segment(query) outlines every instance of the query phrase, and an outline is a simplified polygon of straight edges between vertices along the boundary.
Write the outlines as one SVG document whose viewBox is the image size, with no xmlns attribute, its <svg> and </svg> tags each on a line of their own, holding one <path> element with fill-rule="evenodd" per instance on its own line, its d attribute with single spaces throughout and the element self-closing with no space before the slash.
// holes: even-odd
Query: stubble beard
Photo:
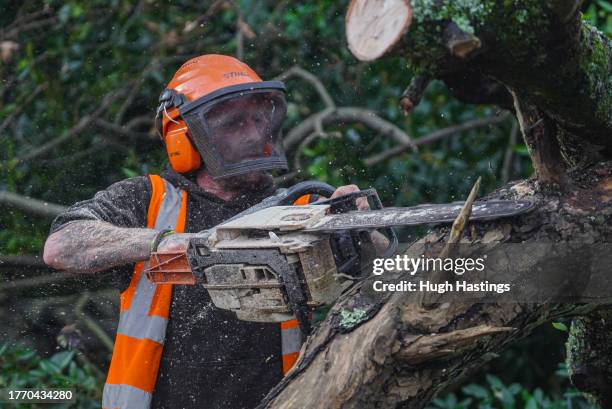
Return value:
<svg viewBox="0 0 612 409">
<path fill-rule="evenodd" d="M 246 174 L 229 177 L 219 180 L 219 184 L 223 187 L 224 190 L 231 191 L 237 193 L 255 192 L 269 189 L 274 184 L 272 176 L 269 173 L 260 171 L 254 171 Z"/>
</svg>

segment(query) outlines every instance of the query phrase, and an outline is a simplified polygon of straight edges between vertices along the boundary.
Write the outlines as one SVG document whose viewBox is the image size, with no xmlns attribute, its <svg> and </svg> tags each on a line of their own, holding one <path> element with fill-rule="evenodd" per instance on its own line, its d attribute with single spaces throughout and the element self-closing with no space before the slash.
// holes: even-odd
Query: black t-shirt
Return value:
<svg viewBox="0 0 612 409">
<path fill-rule="evenodd" d="M 174 285 L 169 320 L 156 388 L 153 394 L 152 409 L 226 408 L 230 409 L 253 408 L 282 377 L 280 328 L 278 324 L 256 323 L 240 321 L 230 312 L 216 308 L 212 303 L 206 290 L 200 286 Z M 150 178 L 142 176 L 121 181 L 98 193 L 91 199 L 77 203 L 55 219 L 50 232 L 55 232 L 68 223 L 78 220 L 100 220 L 124 227 L 146 228 L 146 217 L 151 191 Z M 188 194 L 186 232 L 197 232 L 214 226 L 273 194 L 274 186 L 251 192 L 228 203 L 204 191 L 191 179 L 170 170 L 161 175 L 175 186 L 186 190 Z M 128 287 L 134 264 L 113 269 L 109 274 L 114 284 L 122 291 Z"/>
</svg>

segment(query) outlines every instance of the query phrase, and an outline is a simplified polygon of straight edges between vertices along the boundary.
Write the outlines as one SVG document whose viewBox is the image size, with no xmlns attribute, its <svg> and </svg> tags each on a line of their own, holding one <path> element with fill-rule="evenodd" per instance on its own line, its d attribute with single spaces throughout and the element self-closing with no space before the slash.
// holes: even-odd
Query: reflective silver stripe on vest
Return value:
<svg viewBox="0 0 612 409">
<path fill-rule="evenodd" d="M 142 317 L 138 320 L 129 318 L 135 316 L 125 313 L 120 313 L 119 327 L 118 333 L 134 338 L 141 339 L 145 338 L 150 339 L 161 344 L 164 342 L 165 334 L 165 330 L 167 325 L 167 321 L 165 318 L 157 316 L 152 316 Z"/>
<path fill-rule="evenodd" d="M 152 299 L 155 293 L 156 285 L 148 280 L 145 274 L 141 274 L 129 309 L 121 312 L 117 333 L 135 338 L 142 339 L 146 338 L 162 344 L 164 341 L 167 324 L 167 319 L 157 316 L 150 316 L 149 313 L 151 307 Z M 174 229 L 179 215 L 181 202 L 181 192 L 168 182 L 164 180 L 165 191 L 155 224 L 155 229 L 159 230 L 164 229 Z M 145 270 L 148 266 L 148 262 L 145 262 Z"/>
<path fill-rule="evenodd" d="M 153 395 L 135 387 L 125 385 L 105 384 L 103 391 L 102 407 L 108 409 L 148 409 Z"/>
<path fill-rule="evenodd" d="M 165 191 L 155 224 L 155 229 L 176 229 L 176 222 L 180 212 L 181 198 L 181 191 L 165 180 L 164 179 Z"/>
<path fill-rule="evenodd" d="M 163 344 L 167 325 L 167 319 L 162 317 L 149 315 L 153 298 L 156 288 L 156 284 L 150 282 L 145 274 L 141 274 L 138 282 L 129 308 L 121 312 L 117 333 L 140 339 L 148 339 Z M 102 407 L 108 409 L 149 409 L 151 402 L 152 394 L 133 386 L 121 384 L 105 384 L 103 392 L 103 398 Z M 155 224 L 155 229 L 175 229 L 181 206 L 181 190 L 177 189 L 164 179 L 165 190 Z M 145 262 L 144 269 L 148 268 L 148 262 Z"/>
<path fill-rule="evenodd" d="M 293 328 L 285 329 L 281 330 L 282 354 L 284 355 L 292 353 L 299 352 L 301 348 L 301 333 L 300 329 L 296 327 L 297 328 Z"/>
</svg>

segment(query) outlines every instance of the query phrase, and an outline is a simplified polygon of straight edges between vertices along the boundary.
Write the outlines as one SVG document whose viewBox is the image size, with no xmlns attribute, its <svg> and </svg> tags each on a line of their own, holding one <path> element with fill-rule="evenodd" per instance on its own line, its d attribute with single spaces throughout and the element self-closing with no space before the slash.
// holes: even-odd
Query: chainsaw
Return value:
<svg viewBox="0 0 612 409">
<path fill-rule="evenodd" d="M 328 197 L 335 191 L 334 187 L 323 182 L 305 181 L 287 189 L 279 189 L 276 194 L 214 227 L 196 234 L 190 241 L 187 250 L 180 252 L 153 252 L 146 273 L 150 281 L 161 284 L 201 285 L 206 288 L 215 306 L 235 313 L 239 320 L 264 322 L 279 322 L 297 318 L 303 332 L 308 332 L 309 313 L 314 309 L 334 302 L 355 280 L 368 275 L 368 261 L 374 256 L 390 258 L 398 248 L 398 240 L 393 226 L 414 226 L 453 223 L 464 203 L 430 204 L 400 208 L 384 208 L 375 189 L 368 189 L 331 199 L 322 200 L 306 205 L 293 206 L 294 201 L 308 193 Z M 534 204 L 527 201 L 491 200 L 473 202 L 470 221 L 488 220 L 519 215 L 530 210 Z M 357 211 L 356 200 L 365 196 L 370 206 L 370 211 Z M 385 236 L 386 249 L 376 248 L 373 238 L 377 234 Z"/>
</svg>

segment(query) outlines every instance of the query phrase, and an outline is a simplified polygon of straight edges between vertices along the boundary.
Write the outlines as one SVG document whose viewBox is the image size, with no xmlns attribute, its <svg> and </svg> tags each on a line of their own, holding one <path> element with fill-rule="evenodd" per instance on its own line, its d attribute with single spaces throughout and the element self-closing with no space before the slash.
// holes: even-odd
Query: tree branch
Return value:
<svg viewBox="0 0 612 409">
<path fill-rule="evenodd" d="M 512 176 L 512 172 L 514 164 L 514 147 L 517 143 L 517 139 L 519 130 L 518 122 L 513 120 L 512 128 L 509 135 L 508 144 L 504 157 L 501 173 L 501 181 L 503 185 L 509 182 Z"/>
<path fill-rule="evenodd" d="M 47 26 L 52 26 L 56 24 L 60 19 L 56 16 L 52 16 L 45 18 L 25 23 L 17 26 L 12 29 L 5 32 L 0 32 L 0 40 L 13 39 L 17 37 L 21 33 L 31 30 L 43 28 Z"/>
<path fill-rule="evenodd" d="M 86 304 L 90 299 L 90 295 L 88 291 L 85 291 L 78 299 L 75 305 L 75 314 L 85 325 L 102 343 L 108 350 L 112 352 L 114 347 L 114 342 L 102 328 L 90 317 L 85 313 L 84 308 Z"/>
<path fill-rule="evenodd" d="M 400 105 L 404 112 L 406 114 L 410 113 L 414 107 L 416 107 L 420 102 L 424 93 L 424 92 L 431 81 L 431 78 L 425 75 L 420 75 L 413 78 L 410 83 L 408 87 L 405 89 L 400 98 Z"/>
<path fill-rule="evenodd" d="M 612 330 L 612 311 L 609 307 L 597 310 L 585 316 L 577 317 L 573 320 L 566 345 L 566 360 L 569 377 L 574 385 L 582 392 L 586 394 L 602 408 L 612 407 L 612 390 L 610 386 L 612 382 L 612 345 L 610 341 Z"/>
<path fill-rule="evenodd" d="M 195 20 L 186 22 L 182 32 L 185 34 L 189 33 L 195 29 L 199 26 L 203 25 L 207 20 L 223 9 L 227 2 L 227 0 L 216 0 L 209 6 L 208 6 L 205 13 L 197 17 Z"/>
<path fill-rule="evenodd" d="M 46 274 L 17 280 L 9 281 L 0 284 L 0 291 L 12 291 L 18 289 L 33 287 L 40 287 L 55 283 L 61 282 L 69 279 L 73 279 L 76 277 L 74 274 L 70 274 L 62 272 L 56 272 L 58 273 Z"/>
<path fill-rule="evenodd" d="M 302 79 L 310 83 L 315 89 L 319 95 L 321 99 L 327 108 L 332 108 L 336 106 L 332 98 L 326 88 L 323 84 L 320 79 L 310 72 L 298 66 L 293 66 L 293 67 L 276 77 L 275 76 L 275 80 L 283 81 L 293 77 L 297 77 Z"/>
<path fill-rule="evenodd" d="M 392 123 L 387 121 L 379 116 L 374 112 L 370 110 L 356 107 L 338 107 L 321 118 L 320 113 L 314 114 L 307 118 L 289 131 L 284 140 L 285 150 L 290 151 L 306 137 L 316 130 L 317 124 L 319 120 L 324 125 L 335 123 L 345 124 L 350 123 L 359 123 L 375 131 L 400 143 L 408 149 L 416 150 L 416 143 L 403 131 Z"/>
<path fill-rule="evenodd" d="M 84 130 L 108 108 L 116 99 L 125 94 L 125 90 L 122 89 L 114 92 L 104 98 L 99 108 L 94 111 L 91 115 L 87 115 L 83 117 L 71 128 L 62 133 L 60 136 L 50 141 L 15 159 L 14 164 L 26 163 L 38 157 L 46 154 L 51 150 L 74 137 Z"/>
<path fill-rule="evenodd" d="M 437 257 L 441 259 L 445 259 L 454 253 L 456 249 L 462 234 L 468 222 L 472 212 L 472 206 L 479 192 L 482 178 L 479 176 L 472 188 L 466 200 L 451 227 L 448 239 Z M 441 298 L 439 294 L 429 294 L 426 292 L 422 292 L 417 304 L 422 308 L 427 304 L 432 304 Z M 438 270 L 431 273 L 431 282 L 438 283 L 448 280 L 451 273 L 443 270 Z"/>
<path fill-rule="evenodd" d="M 398 358 L 411 365 L 418 365 L 430 361 L 434 361 L 443 358 L 449 358 L 457 355 L 461 353 L 463 349 L 468 348 L 476 341 L 484 337 L 495 335 L 516 330 L 516 328 L 508 327 L 496 327 L 489 325 L 480 325 L 474 327 L 453 331 L 448 333 L 421 335 L 410 335 L 402 340 L 402 347 L 398 354 Z"/>
<path fill-rule="evenodd" d="M 510 113 L 504 113 L 506 114 L 485 118 L 481 118 L 465 122 L 465 123 L 441 129 L 433 132 L 423 137 L 413 140 L 414 145 L 419 146 L 433 143 L 439 140 L 456 134 L 462 132 L 498 124 L 506 120 L 510 117 Z M 373 166 L 388 159 L 401 154 L 411 148 L 411 145 L 401 144 L 403 145 L 396 146 L 387 150 L 364 159 L 365 166 Z"/>
<path fill-rule="evenodd" d="M 42 260 L 40 256 L 30 255 L 0 255 L 0 266 L 6 266 L 4 265 L 13 266 L 26 267 L 43 268 L 47 269 L 48 268 Z"/>
<path fill-rule="evenodd" d="M 331 136 L 334 137 L 339 138 L 343 135 L 338 132 L 328 133 L 317 131 L 315 131 L 305 138 L 303 140 L 297 148 L 295 156 L 294 169 L 299 172 L 303 171 L 302 165 L 301 158 L 305 149 L 315 140 L 319 138 L 327 138 Z"/>
<path fill-rule="evenodd" d="M 365 19 L 350 13 L 354 9 L 367 9 L 367 0 L 352 0 L 346 15 L 346 24 L 356 35 L 347 35 L 350 50 L 360 59 L 365 54 L 377 58 L 391 50 L 401 55 L 412 66 L 434 78 L 444 79 L 450 74 L 473 73 L 476 78 L 489 79 L 518 93 L 522 103 L 535 106 L 545 117 L 550 118 L 550 140 L 557 138 L 568 168 L 584 163 L 591 163 L 612 158 L 612 113 L 612 89 L 609 85 L 612 72 L 612 44 L 606 35 L 582 20 L 579 12 L 580 0 L 556 0 L 532 3 L 526 0 L 502 3 L 483 1 L 466 3 L 389 0 L 390 7 L 398 7 L 398 13 L 415 13 L 413 23 L 408 31 L 400 23 L 391 27 L 397 16 L 376 12 L 375 7 Z M 475 58 L 461 59 L 451 52 L 441 34 L 451 21 L 480 40 L 480 45 L 473 43 L 479 53 Z M 505 101 L 507 97 L 493 87 L 489 96 Z M 379 37 L 371 36 L 374 27 L 382 31 Z M 524 33 L 516 36 L 510 33 Z"/>
<path fill-rule="evenodd" d="M 147 126 L 151 129 L 154 123 L 154 118 L 149 115 L 142 115 L 133 118 L 125 123 L 123 127 L 127 129 L 135 129 L 143 126 Z M 151 131 L 147 133 L 151 136 Z"/>
<path fill-rule="evenodd" d="M 54 217 L 67 209 L 67 207 L 61 205 L 35 199 L 29 197 L 6 191 L 0 191 L 0 204 L 15 208 L 27 213 L 39 216 L 50 217 Z"/>
<path fill-rule="evenodd" d="M 30 104 L 30 102 L 40 94 L 47 86 L 47 84 L 41 84 L 36 87 L 19 106 L 13 109 L 10 114 L 6 118 L 0 125 L 0 133 L 1 135 L 8 125 L 20 114 L 24 107 Z"/>
<path fill-rule="evenodd" d="M 94 124 L 103 130 L 111 132 L 114 135 L 121 136 L 127 138 L 136 138 L 149 141 L 153 139 L 150 134 L 142 132 L 138 132 L 130 130 L 130 128 L 124 125 L 119 125 L 115 123 L 110 122 L 102 118 L 94 118 Z"/>
<path fill-rule="evenodd" d="M 565 169 L 558 142 L 555 136 L 551 134 L 551 129 L 549 125 L 549 119 L 536 107 L 530 104 L 523 102 L 513 93 L 517 118 L 531 159 L 536 176 L 540 182 L 550 185 L 564 186 L 566 182 Z"/>
<path fill-rule="evenodd" d="M 139 77 L 135 80 L 124 101 L 117 112 L 114 118 L 113 123 L 117 125 L 121 123 L 124 117 L 127 110 L 130 106 L 135 98 L 138 94 L 138 92 L 144 83 L 147 76 L 153 71 L 159 68 L 159 61 L 157 58 L 153 58 L 143 71 L 140 73 Z"/>
</svg>

